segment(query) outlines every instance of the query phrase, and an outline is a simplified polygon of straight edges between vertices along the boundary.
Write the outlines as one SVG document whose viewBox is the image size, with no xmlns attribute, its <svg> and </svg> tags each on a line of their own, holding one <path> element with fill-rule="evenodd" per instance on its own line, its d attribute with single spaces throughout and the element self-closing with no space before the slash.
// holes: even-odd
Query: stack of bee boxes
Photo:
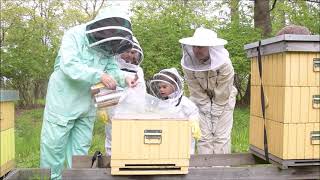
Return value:
<svg viewBox="0 0 320 180">
<path fill-rule="evenodd" d="M 0 90 L 0 127 L 1 131 L 0 136 L 0 146 L 1 150 L 0 155 L 1 153 L 0 160 L 0 177 L 4 176 L 7 173 L 14 168 L 15 164 L 15 151 L 14 130 L 14 101 L 18 100 L 18 95 L 17 91 Z"/>
<path fill-rule="evenodd" d="M 140 175 L 163 174 L 187 174 L 189 165 L 191 136 L 191 129 L 189 125 L 189 121 L 186 119 L 112 119 L 112 144 L 111 167 L 111 174 L 116 175 Z"/>
<path fill-rule="evenodd" d="M 260 48 L 262 64 L 262 81 L 266 102 L 266 125 L 269 155 L 270 160 L 274 163 L 279 164 L 284 168 L 289 166 L 310 165 L 320 165 L 320 63 L 320 39 L 319 35 L 291 35 L 287 34 L 264 40 L 262 40 Z M 258 42 L 250 44 L 244 46 L 250 59 L 251 57 L 251 91 L 250 114 L 250 132 L 249 139 L 251 152 L 259 156 L 264 158 L 264 121 L 261 106 L 261 92 L 260 94 L 261 83 L 258 65 Z"/>
</svg>

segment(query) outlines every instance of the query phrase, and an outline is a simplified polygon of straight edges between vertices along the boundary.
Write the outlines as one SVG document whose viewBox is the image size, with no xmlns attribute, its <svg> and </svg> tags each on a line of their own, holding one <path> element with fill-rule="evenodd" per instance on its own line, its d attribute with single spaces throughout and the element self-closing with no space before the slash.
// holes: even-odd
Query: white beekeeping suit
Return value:
<svg viewBox="0 0 320 180">
<path fill-rule="evenodd" d="M 175 106 L 176 113 L 177 117 L 186 118 L 190 119 L 192 130 L 193 136 L 190 151 L 191 154 L 194 154 L 195 150 L 195 139 L 198 139 L 200 137 L 199 120 L 199 112 L 197 106 L 193 102 L 183 95 L 183 79 L 175 68 L 168 69 L 162 69 L 159 73 L 155 74 L 150 82 L 150 87 L 152 94 L 162 100 L 163 100 L 161 105 L 164 109 L 170 107 L 169 105 Z M 175 90 L 171 94 L 164 98 L 161 94 L 159 86 L 160 86 L 160 83 L 164 83 L 171 87 Z"/>
<path fill-rule="evenodd" d="M 131 62 L 127 60 L 123 59 L 126 58 L 121 55 L 118 55 L 117 58 L 118 64 L 121 70 L 127 75 L 129 75 L 138 78 L 137 83 L 138 81 L 138 87 L 142 89 L 140 90 L 146 91 L 146 87 L 144 78 L 144 74 L 143 70 L 140 66 L 143 60 L 144 56 L 142 48 L 141 48 L 137 39 L 135 36 L 132 37 L 133 41 L 133 47 L 128 53 L 132 52 L 136 54 L 131 55 L 134 56 Z"/>
<path fill-rule="evenodd" d="M 185 79 L 190 91 L 190 99 L 196 104 L 199 109 L 200 115 L 200 126 L 202 135 L 198 143 L 198 150 L 199 154 L 220 154 L 231 153 L 231 133 L 233 122 L 233 113 L 236 99 L 237 89 L 233 86 L 234 70 L 232 64 L 229 58 L 229 52 L 223 47 L 228 41 L 218 38 L 216 33 L 208 29 L 202 28 L 198 28 L 192 37 L 180 39 L 179 41 L 182 45 L 183 52 L 183 56 L 181 60 L 181 64 L 185 75 Z M 200 60 L 195 56 L 199 55 L 195 53 L 196 48 L 208 49 L 208 58 L 204 60 Z"/>
<path fill-rule="evenodd" d="M 139 92 L 146 92 L 146 86 L 144 78 L 144 74 L 143 70 L 140 66 L 140 65 L 143 60 L 144 54 L 143 56 L 143 51 L 139 44 L 138 40 L 134 36 L 132 37 L 133 41 L 133 47 L 132 49 L 117 56 L 117 59 L 119 67 L 123 73 L 127 76 L 131 76 L 139 79 L 137 79 L 138 85 L 134 88 L 139 88 Z M 112 108 L 109 108 L 107 112 L 108 112 L 109 121 L 106 125 L 106 137 L 105 141 L 106 155 L 112 156 L 111 155 L 111 146 L 112 138 L 111 133 L 112 135 L 112 129 L 111 120 L 114 115 L 114 107 L 110 107 Z"/>
</svg>

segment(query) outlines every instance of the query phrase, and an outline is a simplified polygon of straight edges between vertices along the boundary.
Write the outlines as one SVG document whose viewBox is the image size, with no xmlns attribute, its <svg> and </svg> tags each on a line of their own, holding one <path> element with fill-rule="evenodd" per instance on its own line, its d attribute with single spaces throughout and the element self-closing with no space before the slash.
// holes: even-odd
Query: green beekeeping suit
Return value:
<svg viewBox="0 0 320 180">
<path fill-rule="evenodd" d="M 103 53 L 89 46 L 89 42 L 86 33 L 87 23 L 73 27 L 64 34 L 59 52 L 56 59 L 53 72 L 50 77 L 46 99 L 41 136 L 40 151 L 40 168 L 51 168 L 51 179 L 61 179 L 65 160 L 66 160 L 68 168 L 72 167 L 72 155 L 86 155 L 91 145 L 92 135 L 96 112 L 90 92 L 90 87 L 100 81 L 102 73 L 106 73 L 114 78 L 119 86 L 125 87 L 125 79 L 124 75 L 120 70 L 114 57 L 110 54 Z M 103 18 L 100 13 L 98 20 Z"/>
</svg>

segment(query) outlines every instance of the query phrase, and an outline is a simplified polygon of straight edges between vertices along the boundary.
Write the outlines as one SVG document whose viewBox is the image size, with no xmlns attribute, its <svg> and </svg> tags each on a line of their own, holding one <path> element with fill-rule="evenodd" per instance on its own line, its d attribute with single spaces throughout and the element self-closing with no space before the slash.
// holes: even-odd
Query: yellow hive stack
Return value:
<svg viewBox="0 0 320 180">
<path fill-rule="evenodd" d="M 261 43 L 262 77 L 262 82 L 267 105 L 266 111 L 266 125 L 269 154 L 269 158 L 274 162 L 282 165 L 282 167 L 320 164 L 320 65 L 320 54 L 319 35 L 282 35 L 277 37 L 264 40 Z M 250 114 L 250 136 L 249 134 L 250 150 L 255 154 L 264 157 L 264 135 L 263 130 L 264 120 L 262 115 L 260 90 L 261 84 L 259 73 L 257 51 L 258 43 L 253 43 L 245 46 L 249 58 L 251 58 L 251 91 Z"/>
<path fill-rule="evenodd" d="M 4 176 L 7 173 L 14 168 L 15 164 L 15 151 L 14 130 L 14 101 L 18 99 L 18 93 L 15 91 L 0 90 L 0 96 L 1 102 L 0 107 L 0 127 L 1 131 L 0 136 L 0 155 L 1 153 L 0 160 L 0 177 Z"/>
<path fill-rule="evenodd" d="M 111 174 L 116 175 L 134 175 L 163 174 L 187 174 L 189 165 L 190 154 L 191 132 L 188 119 L 153 119 L 145 120 L 139 119 L 135 120 L 131 119 L 112 119 L 112 145 L 111 168 Z"/>
</svg>

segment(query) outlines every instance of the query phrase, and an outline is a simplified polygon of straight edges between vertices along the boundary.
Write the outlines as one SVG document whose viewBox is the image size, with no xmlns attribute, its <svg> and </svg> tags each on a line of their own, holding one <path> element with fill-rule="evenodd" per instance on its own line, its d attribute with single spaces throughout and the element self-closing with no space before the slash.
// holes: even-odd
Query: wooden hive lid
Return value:
<svg viewBox="0 0 320 180">
<path fill-rule="evenodd" d="M 287 34 L 286 34 L 278 36 L 262 40 L 261 41 L 261 55 L 265 55 L 278 53 L 283 52 L 320 52 L 320 36 L 318 35 L 303 35 Z M 256 42 L 244 45 L 244 48 L 247 52 L 247 57 L 250 57 L 249 58 L 258 56 L 257 46 L 258 47 L 259 46 L 259 42 Z"/>
<path fill-rule="evenodd" d="M 19 95 L 18 91 L 12 90 L 0 90 L 0 100 L 1 102 L 10 101 L 14 101 L 19 100 Z"/>
</svg>

